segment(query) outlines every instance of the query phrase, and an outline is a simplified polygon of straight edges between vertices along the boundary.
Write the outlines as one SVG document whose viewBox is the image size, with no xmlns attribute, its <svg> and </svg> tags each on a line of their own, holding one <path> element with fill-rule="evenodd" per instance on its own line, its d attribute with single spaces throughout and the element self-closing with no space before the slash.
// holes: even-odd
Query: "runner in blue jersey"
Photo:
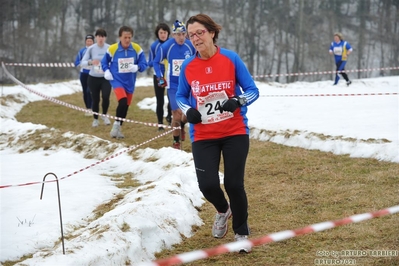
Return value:
<svg viewBox="0 0 399 266">
<path fill-rule="evenodd" d="M 176 20 L 172 27 L 172 38 L 170 39 L 160 46 L 153 61 L 154 70 L 158 80 L 159 85 L 167 88 L 170 103 L 172 111 L 172 127 L 181 127 L 181 130 L 177 129 L 173 131 L 173 147 L 180 150 L 180 140 L 185 140 L 185 133 L 184 126 L 186 121 L 176 102 L 176 95 L 181 67 L 184 60 L 194 55 L 195 49 L 190 41 L 186 39 L 186 28 L 183 22 Z M 167 59 L 166 74 L 164 76 L 161 70 L 161 65 L 164 59 Z"/>
<path fill-rule="evenodd" d="M 334 34 L 334 41 L 331 43 L 329 53 L 334 56 L 336 65 L 336 71 L 337 71 L 334 84 L 332 85 L 337 85 L 340 78 L 339 75 L 340 73 L 344 79 L 345 79 L 348 86 L 352 83 L 349 79 L 346 73 L 341 71 L 344 71 L 347 60 L 347 58 L 352 51 L 353 50 L 350 44 L 347 42 L 343 40 L 343 35 L 338 32 Z"/>
<path fill-rule="evenodd" d="M 88 87 L 88 79 L 89 73 L 91 68 L 85 68 L 81 66 L 81 61 L 88 47 L 89 47 L 94 44 L 94 35 L 90 34 L 87 34 L 85 38 L 85 47 L 81 48 L 78 53 L 75 59 L 74 65 L 80 68 L 80 80 L 82 88 L 83 94 L 83 98 L 85 106 L 88 111 L 91 111 L 92 107 L 92 102 L 91 95 L 90 91 Z M 84 114 L 91 117 L 91 113 L 87 112 Z"/>
<path fill-rule="evenodd" d="M 150 45 L 148 61 L 148 66 L 153 68 L 153 61 L 158 50 L 161 45 L 168 40 L 171 33 L 170 27 L 165 23 L 160 23 L 156 26 L 155 31 L 156 40 Z M 165 86 L 159 87 L 157 77 L 154 70 L 153 77 L 154 90 L 156 98 L 156 115 L 158 120 L 158 124 L 163 124 L 165 97 Z M 166 120 L 170 126 L 171 123 L 171 117 L 172 117 L 170 104 L 168 99 Z M 162 73 L 165 73 L 165 64 L 161 64 L 160 67 Z M 159 126 L 158 131 L 164 131 L 164 127 Z"/>
<path fill-rule="evenodd" d="M 121 26 L 119 30 L 119 42 L 110 45 L 106 53 L 101 62 L 105 79 L 109 80 L 111 84 L 116 97 L 118 101 L 118 105 L 116 111 L 116 119 L 111 130 L 110 135 L 113 138 L 125 138 L 121 131 L 121 127 L 126 116 L 132 101 L 138 72 L 144 72 L 148 66 L 144 53 L 140 45 L 132 41 L 134 34 L 133 28 L 126 26 Z"/>
</svg>

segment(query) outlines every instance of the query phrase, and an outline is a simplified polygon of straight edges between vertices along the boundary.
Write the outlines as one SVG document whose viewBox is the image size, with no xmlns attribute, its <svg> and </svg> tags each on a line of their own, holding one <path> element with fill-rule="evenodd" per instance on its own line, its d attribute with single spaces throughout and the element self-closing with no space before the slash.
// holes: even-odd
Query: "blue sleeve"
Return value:
<svg viewBox="0 0 399 266">
<path fill-rule="evenodd" d="M 110 68 L 109 65 L 110 60 L 111 62 L 111 57 L 109 53 L 109 48 L 108 50 L 104 56 L 103 57 L 101 61 L 101 65 L 104 72 Z"/>
<path fill-rule="evenodd" d="M 164 58 L 163 45 L 158 48 L 158 49 L 155 57 L 153 61 L 153 66 L 155 73 L 158 78 L 163 77 L 163 75 L 161 71 L 161 68 L 160 63 Z"/>
<path fill-rule="evenodd" d="M 236 94 L 237 96 L 241 96 L 241 95 L 247 99 L 247 104 L 246 102 L 245 106 L 252 104 L 255 100 L 259 98 L 259 91 L 253 79 L 244 63 L 238 55 L 236 55 L 234 61 L 235 67 L 236 65 L 235 74 L 237 82 L 237 83 L 242 89 L 244 93 L 242 95 L 240 88 L 236 88 Z"/>
<path fill-rule="evenodd" d="M 79 66 L 80 62 L 79 53 L 78 53 L 75 59 L 74 66 L 75 64 L 75 67 Z"/>
<path fill-rule="evenodd" d="M 81 60 L 82 56 L 82 50 L 84 49 L 79 50 L 79 51 L 75 59 L 74 65 L 76 66 L 76 67 L 80 65 Z"/>
<path fill-rule="evenodd" d="M 346 49 L 348 50 L 352 49 L 351 45 L 347 42 L 346 45 Z"/>
<path fill-rule="evenodd" d="M 138 63 L 137 63 L 139 70 L 139 72 L 143 72 L 147 69 L 148 65 L 146 60 L 144 52 L 143 52 L 138 55 Z"/>
<path fill-rule="evenodd" d="M 150 47 L 149 54 L 148 63 L 148 67 L 153 67 L 154 53 L 154 45 L 153 43 Z"/>
<path fill-rule="evenodd" d="M 185 72 L 186 67 L 191 60 L 193 59 L 188 59 L 183 62 L 181 70 L 179 77 L 178 89 L 176 95 L 176 101 L 179 108 L 180 109 L 181 109 L 184 114 L 186 114 L 188 109 L 192 107 L 197 108 L 194 104 L 193 107 L 190 103 L 191 93 L 191 87 L 187 81 L 186 77 Z"/>
</svg>

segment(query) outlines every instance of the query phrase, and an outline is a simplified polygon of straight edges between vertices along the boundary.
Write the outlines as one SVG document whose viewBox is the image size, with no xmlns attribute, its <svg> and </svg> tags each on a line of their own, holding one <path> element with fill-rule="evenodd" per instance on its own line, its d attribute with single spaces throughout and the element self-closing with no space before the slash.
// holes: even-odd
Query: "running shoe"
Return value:
<svg viewBox="0 0 399 266">
<path fill-rule="evenodd" d="M 94 119 L 92 123 L 92 127 L 98 127 L 99 126 L 99 122 L 98 119 Z"/>
<path fill-rule="evenodd" d="M 222 238 L 227 234 L 228 228 L 228 220 L 231 216 L 232 215 L 230 207 L 229 207 L 226 213 L 221 213 L 217 212 L 216 214 L 214 223 L 212 229 L 212 235 L 216 238 Z"/>
<path fill-rule="evenodd" d="M 121 131 L 122 130 L 119 130 L 116 138 L 119 139 L 125 138 L 124 137 L 124 136 Z"/>
<path fill-rule="evenodd" d="M 124 136 L 121 131 L 121 126 L 118 121 L 115 121 L 111 130 L 110 135 L 113 138 L 118 138 L 116 139 L 123 138 L 124 138 Z"/>
<path fill-rule="evenodd" d="M 243 243 L 243 246 L 239 249 L 239 253 L 250 253 L 251 251 L 251 245 L 248 243 Z M 235 234 L 235 241 L 243 241 L 248 240 L 248 236 L 247 235 L 243 235 Z"/>
<path fill-rule="evenodd" d="M 106 116 L 101 116 L 102 119 L 105 125 L 110 125 L 111 123 L 108 117 Z"/>
<path fill-rule="evenodd" d="M 351 83 L 352 83 L 349 79 L 346 83 L 348 87 Z"/>
<path fill-rule="evenodd" d="M 172 145 L 173 148 L 178 149 L 180 150 L 181 148 L 180 142 L 178 142 L 174 141 Z"/>
</svg>

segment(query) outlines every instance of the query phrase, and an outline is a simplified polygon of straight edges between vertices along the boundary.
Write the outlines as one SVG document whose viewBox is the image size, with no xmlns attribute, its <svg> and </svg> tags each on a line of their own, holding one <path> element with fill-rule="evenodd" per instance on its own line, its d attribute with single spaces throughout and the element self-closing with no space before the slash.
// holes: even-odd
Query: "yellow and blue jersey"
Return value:
<svg viewBox="0 0 399 266">
<path fill-rule="evenodd" d="M 111 85 L 114 89 L 117 88 L 124 88 L 129 94 L 134 92 L 137 73 L 133 73 L 127 70 L 130 64 L 138 65 L 138 72 L 144 72 L 148 67 L 144 52 L 140 46 L 136 43 L 132 42 L 127 49 L 123 48 L 119 42 L 113 44 L 109 46 L 107 52 L 103 58 L 101 62 L 102 68 L 105 71 L 109 69 L 113 76 L 113 80 L 110 80 Z"/>
<path fill-rule="evenodd" d="M 348 51 L 352 51 L 352 47 L 351 46 L 348 42 L 342 40 L 338 43 L 334 42 L 331 43 L 330 50 L 328 50 L 334 54 L 335 62 L 346 61 L 347 59 L 347 53 Z"/>
</svg>

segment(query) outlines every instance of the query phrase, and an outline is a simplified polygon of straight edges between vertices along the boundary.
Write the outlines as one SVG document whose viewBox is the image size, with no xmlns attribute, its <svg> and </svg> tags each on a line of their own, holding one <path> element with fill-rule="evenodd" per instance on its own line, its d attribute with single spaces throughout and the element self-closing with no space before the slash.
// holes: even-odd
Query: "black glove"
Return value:
<svg viewBox="0 0 399 266">
<path fill-rule="evenodd" d="M 222 103 L 222 108 L 224 111 L 228 111 L 233 113 L 239 106 L 238 100 L 236 98 L 232 98 L 227 100 Z"/>
<path fill-rule="evenodd" d="M 202 117 L 201 113 L 196 109 L 194 108 L 189 108 L 186 113 L 187 119 L 188 122 L 192 124 L 197 124 L 201 122 L 202 122 L 201 116 Z"/>
</svg>

